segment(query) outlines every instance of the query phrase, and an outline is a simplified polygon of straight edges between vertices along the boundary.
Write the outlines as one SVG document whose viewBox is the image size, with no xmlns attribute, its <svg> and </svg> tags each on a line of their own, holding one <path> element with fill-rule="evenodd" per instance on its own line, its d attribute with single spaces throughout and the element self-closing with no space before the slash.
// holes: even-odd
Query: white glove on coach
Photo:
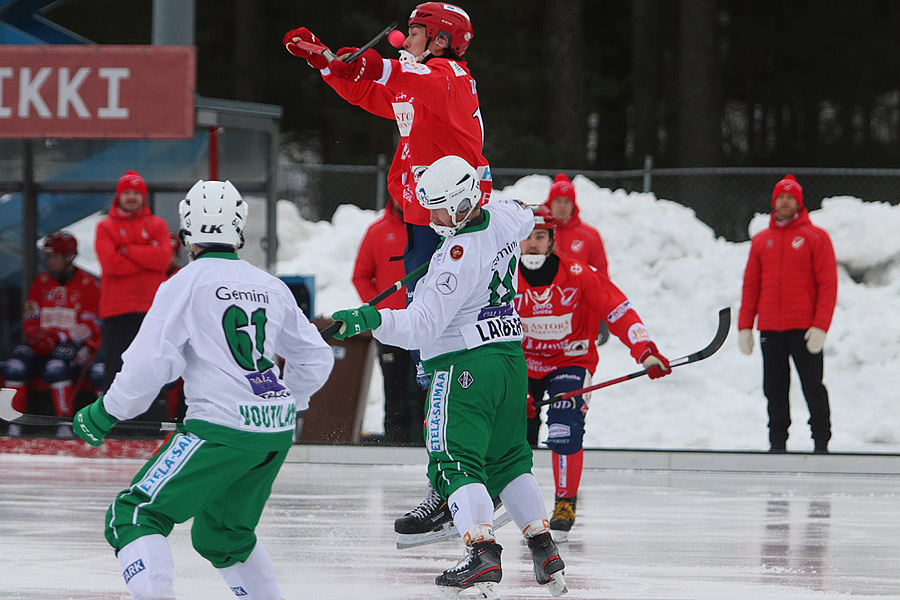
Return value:
<svg viewBox="0 0 900 600">
<path fill-rule="evenodd" d="M 806 340 L 806 346 L 808 351 L 813 354 L 817 354 L 822 351 L 826 338 L 826 331 L 816 327 L 810 327 L 804 335 L 804 340 Z"/>
<path fill-rule="evenodd" d="M 753 335 L 751 329 L 740 329 L 738 336 L 738 345 L 740 350 L 747 355 L 751 355 L 753 348 Z"/>
</svg>

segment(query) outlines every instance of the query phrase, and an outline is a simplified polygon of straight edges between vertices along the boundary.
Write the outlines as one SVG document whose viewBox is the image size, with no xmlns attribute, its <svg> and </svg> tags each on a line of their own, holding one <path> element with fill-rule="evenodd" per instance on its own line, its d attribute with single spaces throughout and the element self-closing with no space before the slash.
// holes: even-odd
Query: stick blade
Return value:
<svg viewBox="0 0 900 600">
<path fill-rule="evenodd" d="M 14 421 L 23 415 L 21 413 L 13 408 L 12 404 L 16 391 L 10 388 L 0 388 L 0 419 L 9 422 Z"/>
</svg>

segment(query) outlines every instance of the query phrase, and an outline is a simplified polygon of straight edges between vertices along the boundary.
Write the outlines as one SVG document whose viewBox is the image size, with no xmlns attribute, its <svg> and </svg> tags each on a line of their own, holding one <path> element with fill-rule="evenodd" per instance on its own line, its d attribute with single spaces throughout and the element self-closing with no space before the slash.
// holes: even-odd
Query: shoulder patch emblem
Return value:
<svg viewBox="0 0 900 600">
<path fill-rule="evenodd" d="M 457 261 L 461 259 L 464 253 L 463 247 L 459 245 L 454 245 L 450 250 L 450 256 L 452 260 Z"/>
<path fill-rule="evenodd" d="M 582 273 L 583 269 L 581 265 L 576 263 L 575 263 L 570 266 L 570 270 L 572 274 L 579 275 Z"/>
<path fill-rule="evenodd" d="M 800 249 L 803 245 L 806 239 L 801 236 L 798 236 L 792 239 L 791 245 L 793 249 Z"/>
</svg>

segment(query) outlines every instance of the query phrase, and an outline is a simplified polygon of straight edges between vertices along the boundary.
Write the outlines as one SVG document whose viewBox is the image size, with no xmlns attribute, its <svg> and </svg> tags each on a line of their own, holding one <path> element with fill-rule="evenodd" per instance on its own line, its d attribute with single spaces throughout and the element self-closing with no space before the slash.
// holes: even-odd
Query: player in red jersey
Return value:
<svg viewBox="0 0 900 600">
<path fill-rule="evenodd" d="M 49 234 L 44 240 L 43 249 L 48 272 L 39 274 L 32 283 L 24 309 L 22 326 L 25 343 L 17 345 L 6 365 L 5 374 L 7 386 L 16 390 L 13 407 L 24 413 L 27 409 L 27 378 L 41 374 L 50 388 L 55 411 L 58 416 L 70 417 L 74 415 L 73 380 L 85 369 L 90 368 L 88 362 L 99 347 L 101 334 L 97 315 L 99 303 L 99 285 L 96 279 L 73 265 L 77 250 L 77 239 L 67 232 L 59 231 Z M 96 386 L 102 383 L 102 369 L 90 372 Z M 73 437 L 70 426 L 62 425 L 58 433 L 61 437 Z M 17 426 L 12 432 L 20 432 Z"/>
<path fill-rule="evenodd" d="M 479 178 L 480 204 L 486 204 L 491 191 L 491 174 L 488 162 L 482 153 L 484 130 L 475 81 L 464 57 L 473 36 L 472 24 L 466 12 L 457 6 L 439 2 L 426 2 L 415 7 L 408 20 L 409 34 L 403 44 L 399 60 L 382 58 L 376 50 L 369 49 L 352 62 L 328 61 L 320 52 L 328 48 L 304 26 L 290 31 L 284 37 L 285 47 L 294 55 L 306 59 L 310 66 L 319 69 L 326 83 L 347 101 L 373 114 L 396 122 L 400 138 L 387 178 L 389 193 L 402 207 L 405 222 L 409 225 L 407 248 L 404 258 L 405 272 L 409 273 L 429 261 L 441 238 L 429 228 L 430 216 L 416 201 L 415 183 L 428 165 L 447 155 L 458 155 L 475 168 Z M 296 42 L 315 45 L 323 49 L 315 53 L 302 48 Z M 339 58 L 357 50 L 352 47 L 343 47 L 336 53 Z M 410 298 L 415 281 L 406 287 Z"/>
<path fill-rule="evenodd" d="M 600 320 L 607 323 L 610 331 L 626 345 L 637 362 L 643 365 L 651 378 L 659 378 L 671 372 L 666 358 L 659 352 L 647 329 L 625 295 L 606 277 L 584 264 L 555 252 L 554 243 L 556 222 L 546 205 L 535 211 L 535 228 L 527 239 L 522 241 L 516 309 L 522 320 L 524 350 L 528 367 L 529 417 L 537 417 L 532 398 L 542 399 L 545 392 L 552 396 L 589 386 L 599 358 L 594 340 Z M 553 403 L 548 410 L 548 438 L 545 443 L 553 452 L 556 503 L 551 524 L 554 540 L 565 541 L 575 519 L 575 506 L 582 468 L 584 424 L 588 406 L 587 395 Z M 536 446 L 538 431 L 533 425 L 529 430 L 529 442 Z"/>
</svg>

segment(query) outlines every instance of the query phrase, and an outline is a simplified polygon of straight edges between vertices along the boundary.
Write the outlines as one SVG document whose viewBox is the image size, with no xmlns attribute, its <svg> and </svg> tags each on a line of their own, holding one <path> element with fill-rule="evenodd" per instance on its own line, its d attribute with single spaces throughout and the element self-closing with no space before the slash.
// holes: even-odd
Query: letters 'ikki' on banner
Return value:
<svg viewBox="0 0 900 600">
<path fill-rule="evenodd" d="M 124 139 L 144 138 L 167 139 L 189 138 L 194 136 L 195 48 L 186 46 L 28 45 L 0 45 L 0 138 L 91 138 Z"/>
</svg>

